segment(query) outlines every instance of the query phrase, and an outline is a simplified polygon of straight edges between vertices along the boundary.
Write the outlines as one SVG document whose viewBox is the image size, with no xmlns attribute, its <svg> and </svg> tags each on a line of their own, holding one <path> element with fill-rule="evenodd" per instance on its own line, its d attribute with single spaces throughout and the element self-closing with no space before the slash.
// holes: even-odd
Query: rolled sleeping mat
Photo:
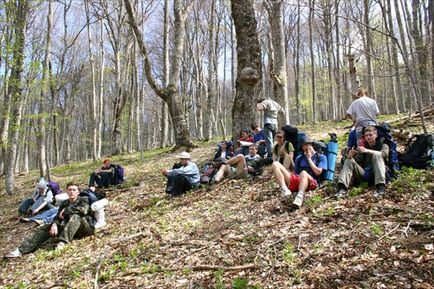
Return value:
<svg viewBox="0 0 434 289">
<path fill-rule="evenodd" d="M 336 164 L 338 149 L 338 143 L 335 141 L 330 141 L 327 145 L 327 170 L 326 179 L 330 181 L 332 181 L 334 177 L 334 173 Z"/>
</svg>

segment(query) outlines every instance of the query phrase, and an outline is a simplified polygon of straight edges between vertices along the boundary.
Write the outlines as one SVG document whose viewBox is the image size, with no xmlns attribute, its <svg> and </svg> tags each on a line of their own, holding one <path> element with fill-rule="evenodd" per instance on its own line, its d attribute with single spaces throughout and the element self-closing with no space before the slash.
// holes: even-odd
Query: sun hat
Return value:
<svg viewBox="0 0 434 289">
<path fill-rule="evenodd" d="M 180 159 L 189 159 L 191 158 L 189 153 L 187 152 L 183 152 L 177 157 Z"/>
</svg>

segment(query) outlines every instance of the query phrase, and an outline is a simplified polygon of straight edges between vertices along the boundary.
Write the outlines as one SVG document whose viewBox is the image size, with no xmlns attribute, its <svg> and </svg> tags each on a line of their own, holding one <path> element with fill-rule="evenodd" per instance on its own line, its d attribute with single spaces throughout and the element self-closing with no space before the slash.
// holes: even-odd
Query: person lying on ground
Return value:
<svg viewBox="0 0 434 289">
<path fill-rule="evenodd" d="M 323 174 L 327 169 L 327 160 L 325 156 L 316 152 L 313 148 L 313 142 L 306 135 L 300 142 L 303 153 L 302 155 L 297 156 L 295 163 L 295 171 L 293 172 L 288 171 L 281 163 L 277 161 L 273 162 L 271 169 L 272 169 L 273 175 L 280 187 L 282 197 L 288 197 L 292 195 L 292 192 L 298 192 L 293 202 L 293 206 L 297 208 L 301 207 L 304 200 L 304 195 L 306 191 L 310 191 L 316 189 L 323 180 Z"/>
<path fill-rule="evenodd" d="M 95 186 L 108 188 L 111 185 L 116 185 L 115 180 L 116 169 L 116 165 L 111 163 L 110 159 L 105 159 L 101 168 L 91 173 L 88 187 L 93 187 Z"/>
<path fill-rule="evenodd" d="M 72 241 L 74 237 L 83 237 L 95 234 L 94 233 L 94 220 L 89 205 L 89 201 L 87 197 L 79 197 L 80 190 L 78 185 L 74 183 L 69 183 L 67 186 L 67 191 L 69 198 L 60 205 L 58 212 L 52 223 L 40 226 L 36 230 L 32 235 L 24 239 L 20 246 L 5 256 L 7 258 L 12 258 L 19 257 L 23 254 L 27 254 L 32 252 L 38 248 L 39 246 L 52 237 L 58 237 L 59 242 L 57 245 L 56 250 L 61 250 L 68 243 Z"/>
<path fill-rule="evenodd" d="M 245 156 L 241 154 L 235 156 L 229 160 L 225 160 L 214 177 L 213 184 L 220 182 L 225 176 L 229 178 L 234 178 L 243 179 L 248 177 L 250 173 L 254 173 L 254 167 L 247 165 L 251 162 L 261 159 L 257 152 L 257 148 L 256 144 L 249 145 L 249 153 Z"/>
<path fill-rule="evenodd" d="M 336 198 L 340 198 L 346 196 L 353 176 L 357 181 L 365 181 L 376 186 L 374 194 L 375 197 L 380 197 L 385 193 L 386 173 L 387 168 L 386 164 L 389 154 L 389 147 L 378 138 L 377 129 L 373 126 L 368 126 L 363 131 L 365 142 L 364 146 L 360 146 L 355 149 L 349 150 L 338 180 L 338 189 L 335 195 Z"/>
<path fill-rule="evenodd" d="M 214 156 L 214 160 L 222 158 L 226 159 L 230 159 L 234 154 L 233 146 L 232 142 L 224 140 L 218 144 L 217 150 L 215 155 Z"/>
<path fill-rule="evenodd" d="M 190 160 L 191 158 L 189 152 L 182 152 L 179 156 L 179 163 L 175 164 L 171 170 L 163 169 L 162 174 L 167 178 L 166 193 L 170 194 L 170 196 L 178 196 L 185 193 L 191 189 L 197 186 L 200 180 L 200 175 L 199 170 L 196 164 Z"/>
<path fill-rule="evenodd" d="M 265 140 L 264 131 L 260 128 L 259 124 L 255 123 L 253 124 L 251 124 L 251 128 L 253 135 L 253 139 L 254 143 L 258 146 L 258 153 L 261 157 L 262 159 L 267 153 L 267 149 Z"/>
<path fill-rule="evenodd" d="M 362 130 L 364 127 L 377 125 L 377 117 L 380 113 L 378 106 L 376 102 L 373 98 L 368 97 L 368 93 L 366 89 L 360 88 L 357 93 L 354 100 L 349 107 L 346 112 L 346 118 L 352 119 L 354 123 L 354 129 L 350 133 L 347 145 L 348 150 L 354 148 L 352 147 L 357 147 L 359 141 L 362 135 Z"/>
<path fill-rule="evenodd" d="M 275 137 L 276 143 L 273 147 L 272 152 L 272 158 L 273 162 L 277 161 L 281 163 L 285 168 L 291 170 L 289 171 L 294 171 L 294 164 L 293 160 L 294 154 L 294 148 L 291 142 L 285 140 L 285 134 L 283 130 L 278 130 L 276 133 Z"/>
<path fill-rule="evenodd" d="M 29 216 L 31 217 L 43 212 L 51 208 L 51 204 L 53 200 L 53 194 L 48 186 L 48 183 L 42 177 L 37 185 L 37 189 L 33 192 L 31 197 L 23 201 L 19 207 L 18 212 L 20 216 Z"/>
</svg>

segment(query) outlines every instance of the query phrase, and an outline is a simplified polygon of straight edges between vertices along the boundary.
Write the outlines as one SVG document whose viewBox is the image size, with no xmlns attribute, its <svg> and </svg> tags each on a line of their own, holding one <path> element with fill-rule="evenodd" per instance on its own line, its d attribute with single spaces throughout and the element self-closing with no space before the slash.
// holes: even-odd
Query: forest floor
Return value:
<svg viewBox="0 0 434 289">
<path fill-rule="evenodd" d="M 176 159 L 176 154 L 164 149 L 113 157 L 113 162 L 124 165 L 128 179 L 122 187 L 106 191 L 111 204 L 106 210 L 108 226 L 94 235 L 68 244 L 61 253 L 54 251 L 55 242 L 49 241 L 35 252 L 13 260 L 2 259 L 0 269 L 0 288 L 275 288 L 434 288 L 434 197 L 434 171 L 405 169 L 397 180 L 389 184 L 385 196 L 378 200 L 372 196 L 373 188 L 365 187 L 351 190 L 349 199 L 335 200 L 330 195 L 336 190 L 329 184 L 307 195 L 305 203 L 298 211 L 289 211 L 287 205 L 281 202 L 276 184 L 271 179 L 235 180 L 226 181 L 211 190 L 201 187 L 179 198 L 165 199 L 165 180 L 160 171 L 171 166 Z M 34 231 L 35 225 L 18 223 L 16 210 L 20 202 L 31 193 L 37 179 L 37 171 L 17 177 L 18 189 L 12 197 L 3 193 L 0 197 L 0 255 L 4 255 L 16 247 L 24 237 Z M 63 186 L 72 179 L 85 185 L 89 173 L 100 165 L 89 161 L 52 168 L 52 177 Z M 313 133 L 333 130 L 339 134 L 341 145 L 345 141 L 343 123 L 321 125 L 301 128 L 314 138 L 323 140 L 327 133 Z M 193 161 L 201 163 L 212 156 L 216 142 L 201 145 L 191 153 Z"/>
</svg>

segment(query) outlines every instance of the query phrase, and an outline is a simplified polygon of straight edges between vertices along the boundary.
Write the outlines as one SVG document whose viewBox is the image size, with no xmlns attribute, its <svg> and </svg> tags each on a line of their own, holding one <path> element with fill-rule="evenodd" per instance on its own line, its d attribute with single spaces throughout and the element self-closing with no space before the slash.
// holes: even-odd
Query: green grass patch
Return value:
<svg viewBox="0 0 434 289">
<path fill-rule="evenodd" d="M 359 186 L 353 187 L 349 190 L 349 196 L 351 197 L 355 197 L 360 195 L 364 193 L 368 188 L 368 184 L 365 182 L 363 182 L 358 185 Z"/>
<path fill-rule="evenodd" d="M 293 245 L 289 243 L 285 243 L 282 253 L 284 261 L 288 264 L 292 264 L 296 259 L 296 257 L 294 251 L 294 247 Z"/>
<path fill-rule="evenodd" d="M 370 229 L 372 234 L 376 236 L 380 236 L 384 234 L 384 232 L 382 228 L 378 224 L 375 224 L 371 225 Z"/>
<path fill-rule="evenodd" d="M 321 203 L 323 202 L 323 197 L 320 195 L 315 195 L 305 201 L 305 205 L 309 206 L 310 207 L 315 207 Z"/>
</svg>

